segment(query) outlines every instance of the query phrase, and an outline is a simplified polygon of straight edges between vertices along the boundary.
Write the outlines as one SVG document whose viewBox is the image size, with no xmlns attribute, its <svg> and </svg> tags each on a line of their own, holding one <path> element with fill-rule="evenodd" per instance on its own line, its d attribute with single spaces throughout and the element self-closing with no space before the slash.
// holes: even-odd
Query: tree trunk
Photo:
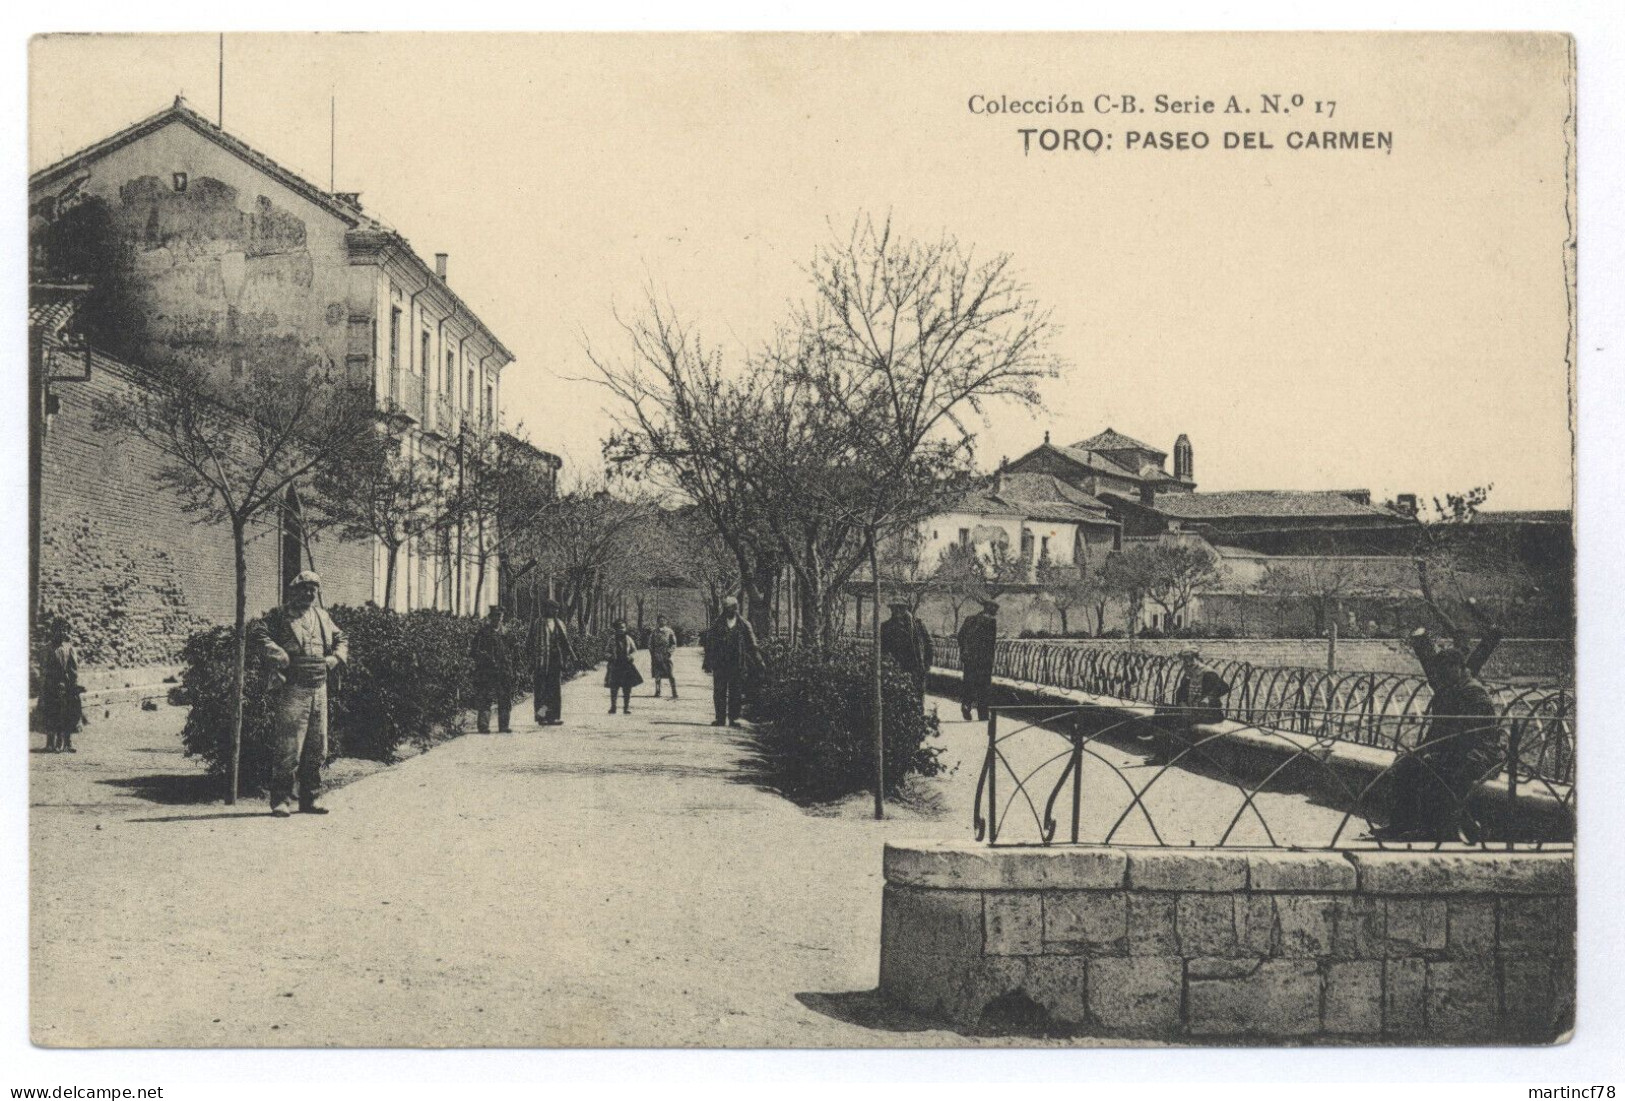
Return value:
<svg viewBox="0 0 1625 1101">
<path fill-rule="evenodd" d="M 386 542 L 386 573 L 383 600 L 383 607 L 392 610 L 398 558 L 400 546 L 398 543 Z"/>
<path fill-rule="evenodd" d="M 877 557 L 875 532 L 872 528 L 868 534 L 868 545 L 873 587 L 873 621 L 876 626 L 871 644 L 872 666 L 874 751 L 876 755 L 875 774 L 874 816 L 877 820 L 885 817 L 884 785 L 885 775 L 881 639 L 879 634 L 881 587 Z"/>
<path fill-rule="evenodd" d="M 1069 633 L 1068 616 L 1068 609 L 1064 607 L 1058 608 L 1061 620 L 1061 632 L 1064 636 Z"/>
<path fill-rule="evenodd" d="M 232 520 L 232 531 L 235 575 L 234 658 L 232 689 L 231 752 L 230 783 L 226 801 L 228 806 L 236 803 L 239 791 L 241 748 L 244 712 L 244 690 L 246 659 L 246 591 L 247 581 L 245 520 L 236 516 Z"/>
<path fill-rule="evenodd" d="M 779 571 L 778 563 L 764 555 L 757 562 L 751 576 L 745 579 L 746 594 L 749 605 L 747 618 L 758 638 L 771 638 L 772 600 Z"/>
</svg>

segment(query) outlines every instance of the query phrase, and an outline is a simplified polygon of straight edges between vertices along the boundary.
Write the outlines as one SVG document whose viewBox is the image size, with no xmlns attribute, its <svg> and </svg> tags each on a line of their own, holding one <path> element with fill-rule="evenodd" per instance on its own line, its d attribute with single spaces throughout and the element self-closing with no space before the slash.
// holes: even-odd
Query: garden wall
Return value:
<svg viewBox="0 0 1625 1101">
<path fill-rule="evenodd" d="M 1552 1043 L 1567 1037 L 1574 1015 L 1575 905 L 1571 852 L 1301 852 L 1088 847 L 998 848 L 949 842 L 886 846 L 880 975 L 881 994 L 899 1005 L 973 1031 L 1018 1022 L 1070 1033 L 1199 1042 L 1253 1042 Z"/>
</svg>

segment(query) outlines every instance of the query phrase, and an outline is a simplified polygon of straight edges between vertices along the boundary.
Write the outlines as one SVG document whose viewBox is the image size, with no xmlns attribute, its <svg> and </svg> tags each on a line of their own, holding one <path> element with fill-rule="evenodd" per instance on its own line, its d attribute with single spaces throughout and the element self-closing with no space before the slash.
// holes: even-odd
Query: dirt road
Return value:
<svg viewBox="0 0 1625 1101">
<path fill-rule="evenodd" d="M 882 843 L 887 837 L 960 836 L 969 816 L 955 795 L 937 821 L 906 810 L 883 824 L 862 818 L 863 801 L 813 814 L 751 784 L 734 731 L 710 726 L 709 684 L 693 651 L 679 652 L 677 673 L 689 687 L 680 700 L 635 698 L 633 714 L 610 716 L 596 675 L 566 686 L 566 726 L 537 729 L 522 706 L 513 735 L 469 735 L 329 794 L 330 816 L 271 819 L 261 803 L 205 804 L 173 737 L 180 712 L 168 711 L 86 731 L 77 757 L 33 754 L 33 1029 L 36 1042 L 56 1046 L 421 1045 L 834 1046 L 965 1043 L 965 1038 L 886 1011 L 867 993 L 877 985 Z M 975 755 L 979 732 L 956 720 L 950 741 Z M 942 790 L 970 788 L 973 763 Z"/>
</svg>

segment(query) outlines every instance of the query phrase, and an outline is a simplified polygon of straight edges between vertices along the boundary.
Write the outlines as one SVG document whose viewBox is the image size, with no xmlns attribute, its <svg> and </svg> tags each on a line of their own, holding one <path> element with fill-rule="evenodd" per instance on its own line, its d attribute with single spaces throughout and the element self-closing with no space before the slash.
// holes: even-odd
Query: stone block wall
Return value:
<svg viewBox="0 0 1625 1101">
<path fill-rule="evenodd" d="M 1058 1031 L 1195 1042 L 1552 1043 L 1563 1038 L 1573 1023 L 1575 918 L 1572 852 L 1307 852 L 1084 847 L 1006 848 L 937 843 L 886 847 L 880 991 L 893 1002 L 968 1030 L 997 1027 L 1014 1004 Z"/>
</svg>

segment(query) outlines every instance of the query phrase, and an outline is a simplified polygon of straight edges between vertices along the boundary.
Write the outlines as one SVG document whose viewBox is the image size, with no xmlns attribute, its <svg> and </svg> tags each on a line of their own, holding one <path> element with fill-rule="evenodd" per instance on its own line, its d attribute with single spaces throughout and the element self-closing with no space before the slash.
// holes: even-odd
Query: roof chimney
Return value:
<svg viewBox="0 0 1625 1101">
<path fill-rule="evenodd" d="M 1001 457 L 1001 461 L 996 473 L 994 491 L 996 496 L 1004 493 L 1007 458 Z"/>
<path fill-rule="evenodd" d="M 1051 434 L 1047 429 L 1044 434 L 1044 444 L 1049 445 L 1051 441 Z"/>
<path fill-rule="evenodd" d="M 441 281 L 446 281 L 447 277 L 447 268 L 449 256 L 447 253 L 440 252 L 435 254 L 435 268 L 436 274 Z"/>
</svg>

